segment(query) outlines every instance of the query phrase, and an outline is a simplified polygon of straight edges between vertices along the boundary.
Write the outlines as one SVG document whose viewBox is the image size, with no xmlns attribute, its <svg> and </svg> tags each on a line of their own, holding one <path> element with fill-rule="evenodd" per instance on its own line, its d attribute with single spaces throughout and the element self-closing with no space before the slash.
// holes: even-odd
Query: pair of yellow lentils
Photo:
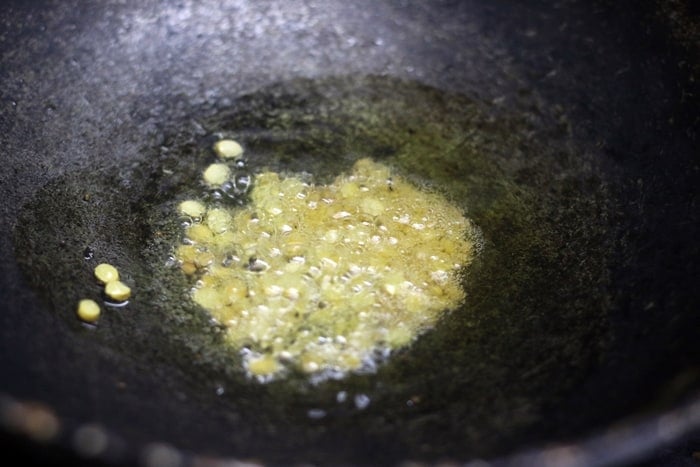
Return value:
<svg viewBox="0 0 700 467">
<path fill-rule="evenodd" d="M 94 272 L 95 277 L 104 287 L 104 293 L 108 298 L 117 302 L 125 302 L 131 295 L 131 289 L 121 281 L 118 270 L 112 265 L 106 263 L 102 263 L 95 267 Z M 83 322 L 94 323 L 100 318 L 101 310 L 97 302 L 91 299 L 83 299 L 79 301 L 77 309 L 77 315 Z"/>
</svg>

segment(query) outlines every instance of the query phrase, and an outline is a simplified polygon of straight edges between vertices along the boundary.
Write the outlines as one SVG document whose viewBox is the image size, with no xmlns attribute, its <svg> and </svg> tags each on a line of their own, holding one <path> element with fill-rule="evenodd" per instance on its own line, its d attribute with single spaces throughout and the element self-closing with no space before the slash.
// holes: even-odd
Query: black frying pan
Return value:
<svg viewBox="0 0 700 467">
<path fill-rule="evenodd" d="M 609 465 L 636 462 L 663 446 L 690 437 L 700 423 L 698 319 L 698 34 L 697 9 L 689 2 L 419 2 L 220 2 L 11 2 L 3 6 L 0 40 L 2 172 L 2 293 L 0 420 L 8 450 L 45 463 L 180 465 L 186 461 L 217 463 L 240 459 L 272 464 L 383 464 L 484 460 L 499 465 Z M 387 163 L 418 182 L 430 184 L 461 205 L 484 232 L 483 251 L 465 278 L 466 303 L 374 373 L 313 385 L 298 376 L 265 386 L 246 380 L 206 315 L 175 292 L 182 278 L 162 266 L 175 232 L 166 214 L 170 203 L 190 188 L 217 133 L 237 137 L 255 156 L 252 167 L 310 171 L 329 178 L 365 155 Z M 136 289 L 129 306 L 105 317 L 95 329 L 75 320 L 74 301 L 95 292 L 91 268 L 103 260 L 118 264 Z"/>
</svg>

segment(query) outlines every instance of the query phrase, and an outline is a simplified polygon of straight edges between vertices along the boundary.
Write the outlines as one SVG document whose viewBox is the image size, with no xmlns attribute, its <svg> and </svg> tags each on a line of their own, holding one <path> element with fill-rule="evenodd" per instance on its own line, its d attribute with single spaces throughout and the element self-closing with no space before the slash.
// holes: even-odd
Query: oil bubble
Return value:
<svg viewBox="0 0 700 467">
<path fill-rule="evenodd" d="M 89 246 L 84 249 L 83 256 L 85 260 L 90 260 L 94 258 L 94 251 Z"/>
<path fill-rule="evenodd" d="M 307 414 L 310 419 L 320 419 L 325 417 L 326 416 L 326 412 L 322 409 L 311 409 L 309 410 L 308 410 Z"/>
<path fill-rule="evenodd" d="M 363 410 L 367 408 L 370 404 L 371 400 L 370 397 L 365 394 L 358 394 L 354 396 L 354 401 L 355 407 L 359 410 Z"/>
<path fill-rule="evenodd" d="M 227 193 L 227 194 L 233 190 L 234 188 L 234 183 L 230 180 L 223 183 L 220 188 L 222 192 Z"/>
<path fill-rule="evenodd" d="M 245 194 L 249 189 L 251 185 L 252 180 L 250 175 L 245 173 L 240 173 L 235 176 L 234 180 L 234 184 L 236 192 L 240 195 L 241 194 Z"/>
</svg>

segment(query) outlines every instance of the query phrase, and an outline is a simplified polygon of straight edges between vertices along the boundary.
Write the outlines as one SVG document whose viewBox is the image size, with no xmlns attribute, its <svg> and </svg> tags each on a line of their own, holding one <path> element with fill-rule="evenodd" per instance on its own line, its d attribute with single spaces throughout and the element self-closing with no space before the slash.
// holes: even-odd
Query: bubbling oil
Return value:
<svg viewBox="0 0 700 467">
<path fill-rule="evenodd" d="M 338 175 L 331 184 L 316 184 L 308 174 L 282 174 L 266 170 L 250 176 L 240 158 L 234 164 L 228 180 L 204 180 L 214 195 L 204 200 L 184 200 L 179 207 L 185 217 L 183 242 L 177 247 L 175 257 L 183 272 L 192 278 L 191 298 L 226 329 L 226 340 L 240 350 L 247 375 L 264 383 L 296 369 L 318 380 L 343 377 L 347 372 L 370 372 L 394 350 L 409 345 L 418 335 L 430 328 L 444 311 L 455 308 L 464 298 L 459 272 L 470 263 L 474 249 L 474 227 L 458 208 L 434 191 L 422 190 L 392 172 L 391 168 L 365 157 L 356 161 L 350 172 Z M 248 203 L 240 201 L 250 187 Z"/>
</svg>

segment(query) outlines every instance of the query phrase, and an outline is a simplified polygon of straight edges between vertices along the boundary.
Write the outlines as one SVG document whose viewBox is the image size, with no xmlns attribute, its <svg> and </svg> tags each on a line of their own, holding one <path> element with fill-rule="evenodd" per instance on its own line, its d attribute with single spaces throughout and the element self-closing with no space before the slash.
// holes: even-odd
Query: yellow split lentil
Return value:
<svg viewBox="0 0 700 467">
<path fill-rule="evenodd" d="M 243 153 L 243 149 L 241 145 L 236 141 L 229 139 L 225 139 L 218 141 L 214 144 L 213 148 L 216 154 L 221 158 L 226 159 L 240 157 Z"/>
<path fill-rule="evenodd" d="M 127 285 L 120 281 L 112 281 L 105 284 L 104 290 L 106 295 L 111 299 L 117 301 L 124 301 L 131 297 L 131 289 Z"/>
<path fill-rule="evenodd" d="M 221 185 L 226 182 L 229 178 L 231 173 L 230 169 L 227 164 L 221 163 L 215 163 L 210 165 L 209 165 L 203 174 L 203 178 L 205 182 L 209 185 L 213 186 L 217 186 Z"/>
<path fill-rule="evenodd" d="M 119 273 L 116 267 L 110 264 L 105 263 L 101 263 L 94 268 L 94 274 L 96 278 L 100 283 L 105 284 L 114 281 L 119 280 Z"/>
<path fill-rule="evenodd" d="M 101 312 L 100 307 L 97 302 L 91 299 L 83 299 L 78 302 L 77 313 L 78 317 L 83 321 L 90 323 L 94 323 L 99 319 Z"/>
<path fill-rule="evenodd" d="M 178 209 L 181 214 L 194 218 L 201 218 L 205 214 L 206 210 L 206 206 L 202 203 L 198 201 L 192 200 L 185 200 L 179 204 Z"/>
</svg>

